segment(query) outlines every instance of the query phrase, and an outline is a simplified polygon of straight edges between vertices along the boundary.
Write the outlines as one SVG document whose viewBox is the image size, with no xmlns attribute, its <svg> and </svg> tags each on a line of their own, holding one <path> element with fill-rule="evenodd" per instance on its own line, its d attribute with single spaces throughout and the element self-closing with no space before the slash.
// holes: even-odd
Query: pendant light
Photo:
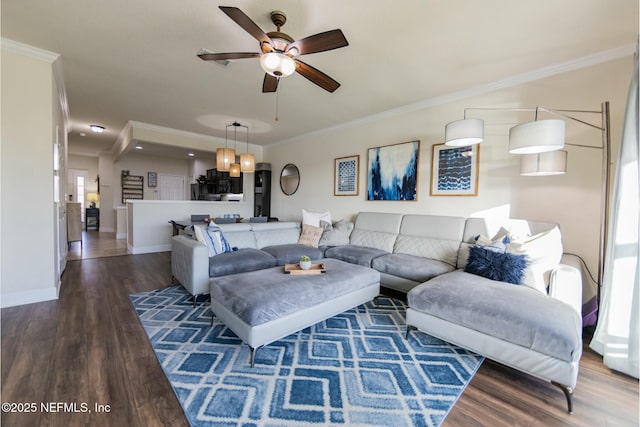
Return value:
<svg viewBox="0 0 640 427">
<path fill-rule="evenodd" d="M 240 154 L 240 166 L 241 172 L 248 173 L 255 173 L 255 158 L 253 153 L 249 153 L 249 149 L 248 145 L 249 141 L 249 133 L 248 126 L 243 126 L 247 129 L 246 148 L 246 153 Z"/>
<path fill-rule="evenodd" d="M 230 171 L 231 164 L 235 162 L 235 150 L 227 147 L 228 143 L 228 127 L 231 125 L 227 125 L 225 129 L 225 148 L 218 148 L 216 151 L 216 169 L 222 172 L 226 172 Z"/>
<path fill-rule="evenodd" d="M 232 177 L 237 178 L 235 177 L 240 177 L 240 164 L 236 162 L 235 150 L 237 143 L 237 128 L 242 125 L 240 125 L 237 121 L 233 121 L 235 122 L 230 126 L 234 126 L 234 152 L 232 162 L 230 165 L 229 170 L 229 176 Z"/>
</svg>

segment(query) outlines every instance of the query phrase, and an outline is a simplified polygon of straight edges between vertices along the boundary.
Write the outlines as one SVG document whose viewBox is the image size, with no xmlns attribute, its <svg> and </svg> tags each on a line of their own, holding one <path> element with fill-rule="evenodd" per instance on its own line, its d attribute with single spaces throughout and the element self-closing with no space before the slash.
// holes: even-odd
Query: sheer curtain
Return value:
<svg viewBox="0 0 640 427">
<path fill-rule="evenodd" d="M 634 70 L 628 97 L 617 169 L 614 182 L 606 257 L 601 295 L 601 309 L 594 337 L 590 344 L 591 348 L 602 355 L 604 363 L 612 369 L 639 378 L 639 278 L 640 274 L 638 258 L 640 250 L 640 233 L 638 225 L 640 221 L 640 175 L 638 165 L 638 156 L 640 149 L 639 137 L 638 64 L 638 48 L 634 58 Z"/>
</svg>

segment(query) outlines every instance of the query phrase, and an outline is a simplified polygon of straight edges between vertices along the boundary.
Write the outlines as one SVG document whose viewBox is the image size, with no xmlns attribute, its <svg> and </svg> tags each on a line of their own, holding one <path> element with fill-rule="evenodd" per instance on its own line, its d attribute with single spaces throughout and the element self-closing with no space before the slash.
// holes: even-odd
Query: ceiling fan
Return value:
<svg viewBox="0 0 640 427">
<path fill-rule="evenodd" d="M 271 19 L 278 31 L 266 33 L 242 11 L 235 7 L 219 6 L 219 8 L 237 24 L 260 42 L 260 52 L 204 53 L 197 54 L 202 60 L 225 60 L 249 58 L 259 58 L 261 66 L 265 72 L 262 89 L 262 93 L 275 92 L 280 78 L 288 76 L 296 72 L 329 92 L 333 92 L 341 85 L 337 81 L 310 65 L 297 58 L 301 55 L 312 54 L 348 46 L 348 42 L 340 29 L 319 33 L 296 41 L 290 36 L 279 31 L 286 21 L 286 16 L 284 12 L 278 11 L 271 12 Z"/>
</svg>

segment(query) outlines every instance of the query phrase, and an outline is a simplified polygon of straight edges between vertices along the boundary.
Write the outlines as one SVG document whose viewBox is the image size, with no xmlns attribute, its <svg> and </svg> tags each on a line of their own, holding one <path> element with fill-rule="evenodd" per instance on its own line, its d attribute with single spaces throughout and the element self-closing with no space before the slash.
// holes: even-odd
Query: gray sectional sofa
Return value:
<svg viewBox="0 0 640 427">
<path fill-rule="evenodd" d="M 172 273 L 194 295 L 208 292 L 211 277 L 261 269 L 296 261 L 302 253 L 315 259 L 332 258 L 374 269 L 380 273 L 380 286 L 407 293 L 407 339 L 415 339 L 409 331 L 417 329 L 559 386 L 565 394 L 569 411 L 572 412 L 572 391 L 577 381 L 579 361 L 582 351 L 581 326 L 582 278 L 575 259 L 570 256 L 563 256 L 559 228 L 554 224 L 515 220 L 495 222 L 481 218 L 363 212 L 358 214 L 346 245 L 313 249 L 296 244 L 301 230 L 299 223 L 232 224 L 219 226 L 230 244 L 239 249 L 209 258 L 206 246 L 187 236 L 174 236 L 172 248 Z M 477 252 L 483 238 L 488 247 L 504 244 L 503 234 L 511 236 L 520 233 L 538 253 L 529 257 L 526 270 L 522 272 L 522 285 L 515 285 L 470 272 L 470 252 Z"/>
</svg>

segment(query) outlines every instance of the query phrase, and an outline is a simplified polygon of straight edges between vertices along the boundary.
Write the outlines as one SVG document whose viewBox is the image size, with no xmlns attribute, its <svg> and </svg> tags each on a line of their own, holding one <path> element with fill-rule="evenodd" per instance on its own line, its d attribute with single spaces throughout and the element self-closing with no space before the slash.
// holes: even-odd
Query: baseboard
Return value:
<svg viewBox="0 0 640 427">
<path fill-rule="evenodd" d="M 58 299 L 58 287 L 50 287 L 52 288 L 39 289 L 20 292 L 13 292 L 1 295 L 1 301 L 0 306 L 3 308 L 40 302 Z"/>
<path fill-rule="evenodd" d="M 127 247 L 128 253 L 133 255 L 140 254 L 150 253 L 165 252 L 171 251 L 171 244 L 158 245 L 152 246 L 138 247 L 134 247 L 128 244 Z"/>
</svg>

